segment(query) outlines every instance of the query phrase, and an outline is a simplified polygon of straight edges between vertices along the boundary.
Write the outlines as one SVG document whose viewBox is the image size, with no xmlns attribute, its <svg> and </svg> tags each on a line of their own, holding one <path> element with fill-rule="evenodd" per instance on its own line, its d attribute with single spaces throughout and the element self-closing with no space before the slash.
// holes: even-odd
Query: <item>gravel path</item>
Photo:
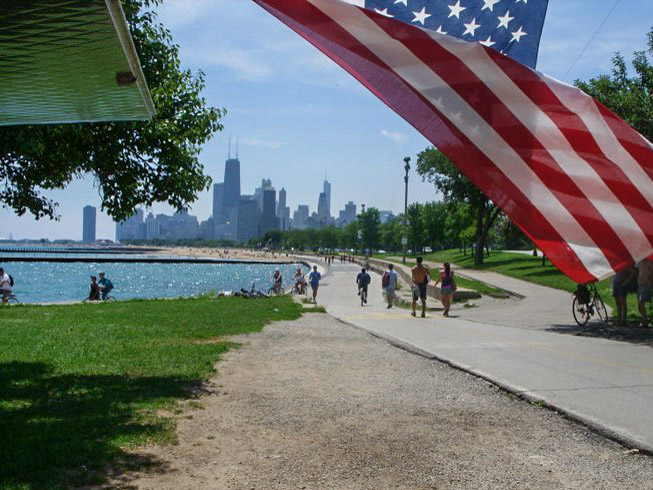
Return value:
<svg viewBox="0 0 653 490">
<path fill-rule="evenodd" d="M 551 412 L 512 397 L 482 381 L 441 364 L 400 350 L 323 314 L 306 314 L 300 321 L 274 324 L 261 333 L 240 338 L 247 346 L 228 353 L 218 365 L 219 375 L 206 386 L 210 393 L 198 399 L 202 409 L 193 409 L 191 403 L 178 418 L 178 445 L 151 448 L 138 453 L 161 462 L 146 472 L 124 475 L 115 484 L 145 489 L 493 489 L 652 489 L 653 460 L 600 437 Z"/>
</svg>

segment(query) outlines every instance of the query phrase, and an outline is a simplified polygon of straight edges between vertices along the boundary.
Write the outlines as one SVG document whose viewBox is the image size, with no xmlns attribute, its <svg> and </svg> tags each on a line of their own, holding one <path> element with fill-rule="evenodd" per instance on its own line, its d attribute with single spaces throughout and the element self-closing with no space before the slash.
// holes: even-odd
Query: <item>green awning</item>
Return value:
<svg viewBox="0 0 653 490">
<path fill-rule="evenodd" d="M 0 125 L 38 124 L 150 119 L 154 113 L 154 107 L 119 0 L 0 0 Z"/>
</svg>

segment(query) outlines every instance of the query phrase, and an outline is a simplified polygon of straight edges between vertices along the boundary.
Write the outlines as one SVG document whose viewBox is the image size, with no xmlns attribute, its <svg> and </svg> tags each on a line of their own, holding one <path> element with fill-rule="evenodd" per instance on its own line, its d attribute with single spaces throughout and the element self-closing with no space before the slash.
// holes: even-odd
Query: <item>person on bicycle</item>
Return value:
<svg viewBox="0 0 653 490">
<path fill-rule="evenodd" d="M 12 282 L 10 276 L 5 272 L 3 268 L 0 268 L 0 296 L 2 300 L 2 303 L 8 303 L 9 297 L 12 293 Z"/>
<path fill-rule="evenodd" d="M 276 268 L 273 277 L 273 286 L 275 290 L 275 292 L 279 291 L 281 289 L 283 280 L 282 275 L 279 268 Z"/>
<path fill-rule="evenodd" d="M 99 275 L 98 286 L 100 291 L 101 297 L 103 301 L 107 299 L 107 297 L 110 292 L 114 287 L 112 283 L 109 279 L 105 277 L 105 273 L 100 271 Z"/>
<path fill-rule="evenodd" d="M 368 303 L 366 298 L 368 290 L 368 286 L 371 281 L 371 276 L 367 273 L 365 268 L 362 268 L 361 272 L 357 275 L 356 282 L 358 286 L 358 293 L 359 297 L 364 291 L 365 294 L 363 302 Z"/>
<path fill-rule="evenodd" d="M 306 286 L 307 285 L 305 276 L 302 270 L 298 267 L 294 276 L 294 280 L 296 288 L 300 295 L 301 294 L 305 294 Z"/>
</svg>

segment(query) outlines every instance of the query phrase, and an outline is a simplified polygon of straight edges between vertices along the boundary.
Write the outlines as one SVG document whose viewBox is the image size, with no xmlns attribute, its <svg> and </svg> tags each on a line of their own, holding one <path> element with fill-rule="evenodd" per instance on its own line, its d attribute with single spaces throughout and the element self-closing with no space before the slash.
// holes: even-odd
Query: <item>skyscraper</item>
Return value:
<svg viewBox="0 0 653 490">
<path fill-rule="evenodd" d="M 263 209 L 263 190 L 272 188 L 272 184 L 271 179 L 267 179 L 263 178 L 261 182 L 261 186 L 255 189 L 254 196 L 259 206 L 259 210 L 262 215 Z"/>
<path fill-rule="evenodd" d="M 309 205 L 298 205 L 297 209 L 293 215 L 293 229 L 305 229 L 307 225 L 307 221 L 309 217 Z"/>
<path fill-rule="evenodd" d="M 331 216 L 331 185 L 325 177 L 325 180 L 323 184 L 323 191 L 325 195 L 326 199 L 326 217 L 328 220 Z M 318 213 L 319 215 L 319 210 Z"/>
<path fill-rule="evenodd" d="M 290 208 L 286 204 L 286 197 L 287 197 L 285 188 L 282 188 L 279 192 L 278 198 L 277 209 L 277 215 L 279 222 L 279 228 L 283 231 L 287 231 L 290 227 Z"/>
<path fill-rule="evenodd" d="M 258 235 L 259 213 L 258 205 L 254 196 L 248 195 L 244 195 L 239 198 L 237 205 L 236 219 L 237 223 L 236 239 L 240 241 L 246 241 Z"/>
<path fill-rule="evenodd" d="M 224 183 L 216 183 L 213 187 L 213 218 L 217 221 L 221 220 L 222 214 L 223 203 L 224 187 Z"/>
<path fill-rule="evenodd" d="M 272 229 L 277 229 L 278 225 L 276 215 L 276 190 L 273 188 L 267 188 L 263 190 L 263 201 L 262 224 L 261 232 L 263 234 Z"/>
<path fill-rule="evenodd" d="M 241 193 L 240 176 L 240 162 L 237 157 L 235 158 L 230 158 L 225 162 L 225 168 L 223 194 L 223 209 L 230 208 L 235 208 Z M 223 212 L 222 215 L 227 214 Z"/>
<path fill-rule="evenodd" d="M 95 242 L 96 238 L 96 208 L 92 206 L 88 205 L 83 208 L 83 242 L 88 243 Z"/>
<path fill-rule="evenodd" d="M 325 224 L 328 219 L 329 215 L 328 216 L 327 200 L 326 193 L 322 192 L 319 196 L 318 202 L 317 213 L 318 219 L 322 220 Z"/>
</svg>

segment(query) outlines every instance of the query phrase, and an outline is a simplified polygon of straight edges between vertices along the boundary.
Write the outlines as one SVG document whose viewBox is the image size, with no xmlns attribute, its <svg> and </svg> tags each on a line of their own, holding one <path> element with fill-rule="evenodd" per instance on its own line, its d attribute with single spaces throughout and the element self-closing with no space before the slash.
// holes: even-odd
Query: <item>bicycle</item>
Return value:
<svg viewBox="0 0 653 490">
<path fill-rule="evenodd" d="M 12 304 L 19 304 L 20 302 L 14 293 L 10 293 L 6 295 L 6 297 L 7 303 Z"/>
<path fill-rule="evenodd" d="M 269 289 L 267 294 L 270 295 L 283 295 L 285 292 L 283 286 L 274 284 L 270 289 Z"/>
<path fill-rule="evenodd" d="M 367 303 L 367 294 L 368 296 L 367 288 L 364 286 L 359 288 L 359 294 L 361 301 L 361 306 L 365 306 L 363 305 Z"/>
<path fill-rule="evenodd" d="M 580 326 L 586 325 L 590 318 L 596 314 L 602 322 L 608 322 L 608 316 L 607 309 L 596 288 L 595 284 L 583 285 L 579 284 L 574 295 L 574 299 L 572 303 L 572 312 L 576 323 Z"/>
<path fill-rule="evenodd" d="M 291 291 L 293 295 L 306 295 L 307 291 L 306 285 L 304 284 L 297 284 L 297 283 L 293 286 L 292 291 Z"/>
</svg>

